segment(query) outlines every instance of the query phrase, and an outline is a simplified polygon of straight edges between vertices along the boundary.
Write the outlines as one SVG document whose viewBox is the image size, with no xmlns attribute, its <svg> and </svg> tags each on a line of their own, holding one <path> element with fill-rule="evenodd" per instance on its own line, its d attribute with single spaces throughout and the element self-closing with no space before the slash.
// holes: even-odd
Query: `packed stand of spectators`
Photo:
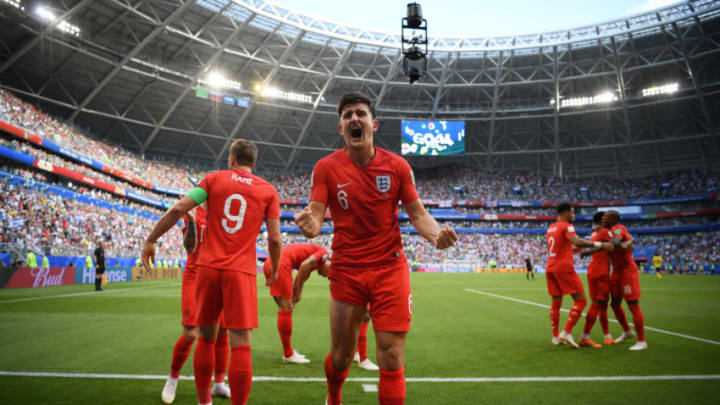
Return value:
<svg viewBox="0 0 720 405">
<path fill-rule="evenodd" d="M 189 189 L 187 178 L 189 172 L 196 177 L 203 177 L 195 168 L 187 167 L 181 167 L 161 161 L 145 159 L 120 147 L 92 139 L 74 127 L 66 124 L 47 114 L 38 110 L 32 105 L 23 101 L 5 90 L 0 89 L 0 119 L 14 125 L 34 132 L 41 137 L 75 152 L 157 185 L 183 190 Z"/>
<path fill-rule="evenodd" d="M 672 173 L 665 175 L 631 179 L 620 179 L 604 177 L 597 177 L 573 180 L 527 172 L 506 172 L 493 174 L 474 169 L 459 167 L 442 167 L 416 171 L 415 175 L 418 192 L 424 200 L 519 201 L 608 201 L 647 198 L 663 198 L 673 196 L 685 196 L 718 192 L 720 188 L 720 173 L 716 171 L 704 174 L 694 170 Z M 287 175 L 272 179 L 282 199 L 301 199 L 308 198 L 310 190 L 310 173 L 296 176 Z M 521 211 L 504 209 L 503 213 L 510 214 Z M 496 213 L 501 209 L 488 207 L 487 210 Z M 547 210 L 538 209 L 541 214 Z M 456 187 L 463 192 L 455 191 Z M 523 213 L 529 213 L 523 209 Z"/>
<path fill-rule="evenodd" d="M 40 148 L 17 140 L 0 137 L 0 145 L 5 146 L 28 155 L 44 160 L 53 164 L 85 175 L 125 189 L 131 190 L 139 194 L 152 199 L 163 201 L 170 204 L 175 200 L 162 195 L 152 192 L 147 189 L 127 183 L 121 182 L 117 179 L 109 175 L 92 169 L 85 165 L 74 163 L 73 161 L 65 159 L 57 155 L 47 152 Z"/>
<path fill-rule="evenodd" d="M 44 254 L 61 255 L 86 255 L 101 241 L 106 245 L 106 256 L 135 257 L 140 254 L 146 237 L 155 224 L 153 220 L 127 214 L 118 215 L 117 211 L 102 207 L 86 204 L 51 193 L 13 185 L 6 179 L 0 179 L 0 243 L 9 243 L 21 249 L 32 249 Z M 179 229 L 166 234 L 159 244 L 158 257 L 169 259 L 183 259 L 185 255 L 181 242 L 181 233 Z"/>
</svg>

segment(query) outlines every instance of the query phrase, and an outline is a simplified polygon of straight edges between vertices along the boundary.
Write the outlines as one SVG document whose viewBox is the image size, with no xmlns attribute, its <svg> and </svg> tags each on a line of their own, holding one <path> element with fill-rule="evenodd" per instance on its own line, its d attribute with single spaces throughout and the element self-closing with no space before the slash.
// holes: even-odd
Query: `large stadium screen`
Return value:
<svg viewBox="0 0 720 405">
<path fill-rule="evenodd" d="M 401 151 L 402 155 L 434 156 L 443 155 L 462 155 L 465 151 L 465 121 L 402 121 L 402 140 Z"/>
</svg>

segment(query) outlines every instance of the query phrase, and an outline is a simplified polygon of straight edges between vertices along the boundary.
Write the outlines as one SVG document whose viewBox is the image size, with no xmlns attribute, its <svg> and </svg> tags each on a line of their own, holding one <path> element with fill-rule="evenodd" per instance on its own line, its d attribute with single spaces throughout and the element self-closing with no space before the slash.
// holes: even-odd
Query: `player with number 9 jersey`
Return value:
<svg viewBox="0 0 720 405">
<path fill-rule="evenodd" d="M 208 174 L 197 186 L 207 193 L 208 208 L 207 221 L 209 231 L 206 243 L 197 260 L 197 266 L 207 267 L 223 271 L 235 271 L 256 275 L 256 240 L 264 218 L 279 218 L 279 197 L 276 189 L 267 181 L 245 170 L 224 170 Z"/>
</svg>

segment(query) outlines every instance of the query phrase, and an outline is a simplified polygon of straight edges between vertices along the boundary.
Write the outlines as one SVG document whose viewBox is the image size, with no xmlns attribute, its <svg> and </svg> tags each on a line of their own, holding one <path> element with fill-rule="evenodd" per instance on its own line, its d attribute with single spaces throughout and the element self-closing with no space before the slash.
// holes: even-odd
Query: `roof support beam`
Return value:
<svg viewBox="0 0 720 405">
<path fill-rule="evenodd" d="M 228 135 L 225 140 L 223 147 L 219 150 L 215 161 L 215 165 L 218 166 L 223 158 L 225 152 L 232 140 L 249 116 L 257 102 L 258 94 L 255 94 L 252 98 L 248 107 L 243 113 L 234 126 L 232 130 Z M 304 31 L 298 35 L 286 49 L 272 69 L 264 79 L 261 85 L 261 89 L 268 87 L 279 71 L 281 67 L 292 53 L 305 35 L 305 31 Z"/>
<path fill-rule="evenodd" d="M 313 108 L 303 126 L 299 136 L 293 145 L 291 154 L 284 168 L 288 170 L 295 162 L 298 156 L 300 149 L 300 145 L 308 135 L 313 122 L 314 122 L 320 101 L 321 101 L 334 82 L 335 78 L 347 61 L 349 57 L 355 48 L 355 44 L 350 44 L 339 59 L 330 75 L 326 81 L 323 87 L 317 96 L 313 104 Z"/>
<path fill-rule="evenodd" d="M 183 14 L 183 13 L 190 5 L 194 4 L 194 0 L 185 0 L 184 4 L 176 9 L 160 24 L 149 33 L 141 42 L 136 45 L 134 49 L 127 54 L 103 79 L 82 101 L 75 110 L 68 118 L 70 121 L 74 121 L 78 115 L 94 98 L 123 68 L 126 65 L 162 32 L 170 23 Z"/>
<path fill-rule="evenodd" d="M 46 28 L 38 35 L 33 38 L 0 65 L 0 75 L 4 72 L 19 59 L 42 40 L 47 35 L 49 31 L 57 27 L 61 22 L 66 21 L 93 1 L 91 0 L 82 0 L 55 20 L 46 26 Z"/>
<path fill-rule="evenodd" d="M 199 80 L 201 75 L 205 73 L 209 68 L 213 66 L 222 55 L 225 48 L 236 39 L 239 34 L 243 31 L 254 17 L 254 15 L 249 18 L 239 27 L 225 40 L 220 48 L 216 50 L 212 56 L 207 61 L 198 71 L 195 75 L 192 82 L 195 83 Z M 172 115 L 188 93 L 193 90 L 193 86 L 186 86 L 157 124 L 147 139 L 143 144 L 141 151 L 144 154 L 149 146 L 155 138 L 168 119 Z M 218 14 L 222 12 L 221 9 Z"/>
</svg>

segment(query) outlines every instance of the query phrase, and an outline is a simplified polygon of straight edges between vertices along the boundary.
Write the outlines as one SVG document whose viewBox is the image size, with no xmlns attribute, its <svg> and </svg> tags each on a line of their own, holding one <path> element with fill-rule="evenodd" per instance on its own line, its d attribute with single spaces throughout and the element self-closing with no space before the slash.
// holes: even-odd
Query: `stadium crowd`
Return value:
<svg viewBox="0 0 720 405">
<path fill-rule="evenodd" d="M 567 179 L 549 175 L 529 172 L 516 172 L 488 173 L 466 167 L 445 167 L 440 169 L 425 169 L 415 172 L 419 194 L 426 200 L 446 201 L 451 200 L 502 201 L 604 201 L 693 195 L 707 193 L 717 193 L 720 189 L 720 172 L 702 173 L 692 170 L 634 179 L 599 177 L 578 179 Z M 122 148 L 92 139 L 78 130 L 38 110 L 32 105 L 23 101 L 4 90 L 0 90 L 0 120 L 33 131 L 43 138 L 48 139 L 77 153 L 94 159 L 158 185 L 184 190 L 188 187 L 187 176 L 202 177 L 201 171 L 194 167 L 182 167 L 151 159 L 145 159 Z M 281 199 L 305 199 L 310 189 L 310 173 L 293 175 L 284 175 L 271 180 L 279 192 Z M 517 211 L 508 209 L 505 213 L 509 214 Z"/>
<path fill-rule="evenodd" d="M 153 192 L 147 189 L 127 183 L 118 181 L 118 179 L 104 173 L 94 170 L 87 166 L 70 161 L 59 156 L 45 151 L 38 147 L 12 139 L 0 137 L 0 145 L 8 147 L 15 150 L 64 168 L 80 173 L 92 178 L 130 190 L 149 198 L 169 203 L 173 201 L 162 194 Z"/>
<path fill-rule="evenodd" d="M 145 238 L 154 224 L 154 220 L 119 212 L 111 209 L 87 204 L 48 192 L 12 184 L 4 177 L 0 183 L 0 243 L 10 244 L 21 249 L 28 248 L 45 254 L 62 255 L 77 255 L 84 256 L 102 241 L 106 247 L 106 256 L 135 257 L 141 249 Z M 160 243 L 159 257 L 171 259 L 184 259 L 184 254 L 182 248 L 180 231 L 169 233 Z M 78 191 L 93 197 L 99 197 L 97 192 L 85 189 Z"/>
<path fill-rule="evenodd" d="M 128 151 L 121 147 L 92 139 L 76 128 L 38 110 L 32 105 L 16 97 L 6 90 L 0 89 L 0 119 L 11 124 L 34 132 L 39 136 L 84 156 L 91 158 L 154 184 L 177 189 L 184 190 L 188 188 L 187 179 L 188 173 L 198 177 L 198 172 L 191 167 L 183 167 L 152 159 L 145 159 Z"/>
</svg>

